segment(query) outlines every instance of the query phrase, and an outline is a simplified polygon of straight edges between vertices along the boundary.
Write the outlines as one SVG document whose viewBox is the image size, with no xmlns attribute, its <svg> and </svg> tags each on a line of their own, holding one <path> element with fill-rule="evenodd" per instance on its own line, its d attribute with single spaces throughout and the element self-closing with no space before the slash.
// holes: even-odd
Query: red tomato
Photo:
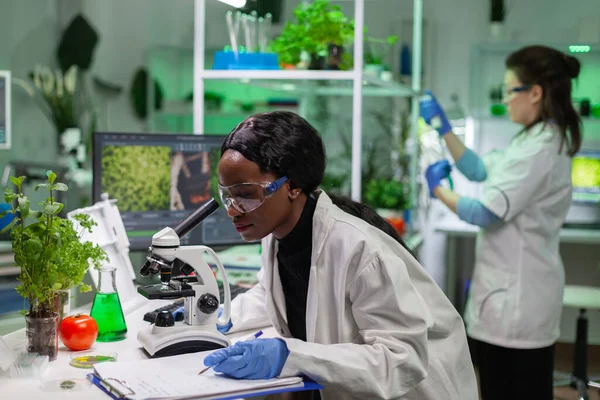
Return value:
<svg viewBox="0 0 600 400">
<path fill-rule="evenodd" d="M 96 321 L 91 316 L 82 314 L 78 314 L 66 317 L 60 322 L 59 329 L 59 336 L 63 344 L 68 348 L 75 351 L 86 350 L 90 348 L 94 343 L 98 335 L 98 327 Z"/>
</svg>

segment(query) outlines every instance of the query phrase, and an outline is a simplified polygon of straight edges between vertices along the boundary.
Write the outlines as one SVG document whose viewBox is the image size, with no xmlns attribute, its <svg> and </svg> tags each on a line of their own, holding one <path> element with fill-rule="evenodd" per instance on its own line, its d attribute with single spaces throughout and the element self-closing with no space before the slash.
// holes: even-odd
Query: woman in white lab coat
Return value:
<svg viewBox="0 0 600 400">
<path fill-rule="evenodd" d="M 240 331 L 273 325 L 281 337 L 240 342 L 206 357 L 205 364 L 236 378 L 264 379 L 279 376 L 305 375 L 324 385 L 325 389 L 312 395 L 326 399 L 348 399 L 475 400 L 477 396 L 476 382 L 462 320 L 444 294 L 405 246 L 393 228 L 372 210 L 360 204 L 328 194 L 318 189 L 325 172 L 325 150 L 319 134 L 306 120 L 291 112 L 272 112 L 251 116 L 238 125 L 224 141 L 218 171 L 221 197 L 237 230 L 246 241 L 262 240 L 262 267 L 257 285 L 232 302 L 232 329 Z"/>
<path fill-rule="evenodd" d="M 421 103 L 421 114 L 443 137 L 458 169 L 469 179 L 483 182 L 483 194 L 480 200 L 459 195 L 439 184 L 451 171 L 447 160 L 429 166 L 426 175 L 432 197 L 438 198 L 462 219 L 481 227 L 477 240 L 475 269 L 471 281 L 465 314 L 468 335 L 472 340 L 472 352 L 479 371 L 481 392 L 484 400 L 503 399 L 552 399 L 552 381 L 554 358 L 554 343 L 558 339 L 564 281 L 564 270 L 559 251 L 559 233 L 571 203 L 571 158 L 579 149 L 581 141 L 580 119 L 571 102 L 571 79 L 578 77 L 580 65 L 576 59 L 548 47 L 532 46 L 518 50 L 507 58 L 504 82 L 504 101 L 512 121 L 523 126 L 508 148 L 481 159 L 463 145 L 453 133 L 442 109 L 430 93 Z"/>
</svg>

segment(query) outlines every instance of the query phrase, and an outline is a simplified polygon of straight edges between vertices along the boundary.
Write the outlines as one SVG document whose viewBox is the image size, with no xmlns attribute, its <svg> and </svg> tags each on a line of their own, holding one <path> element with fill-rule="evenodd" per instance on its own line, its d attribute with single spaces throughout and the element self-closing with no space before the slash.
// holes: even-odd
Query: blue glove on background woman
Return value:
<svg viewBox="0 0 600 400">
<path fill-rule="evenodd" d="M 280 339 L 255 339 L 253 340 L 237 342 L 235 345 L 213 352 L 204 359 L 204 364 L 209 367 L 213 367 L 214 371 L 225 374 L 238 379 L 269 379 L 279 376 L 289 355 L 289 351 L 285 342 Z"/>
<path fill-rule="evenodd" d="M 423 96 L 420 101 L 420 114 L 427 124 L 438 131 L 439 135 L 442 136 L 451 131 L 452 128 L 446 116 L 444 111 L 430 90 L 425 90 Z"/>
<path fill-rule="evenodd" d="M 427 169 L 425 175 L 428 185 L 431 198 L 436 198 L 433 192 L 436 187 L 440 185 L 442 180 L 448 178 L 450 174 L 452 168 L 447 160 L 445 159 L 430 165 Z"/>
</svg>

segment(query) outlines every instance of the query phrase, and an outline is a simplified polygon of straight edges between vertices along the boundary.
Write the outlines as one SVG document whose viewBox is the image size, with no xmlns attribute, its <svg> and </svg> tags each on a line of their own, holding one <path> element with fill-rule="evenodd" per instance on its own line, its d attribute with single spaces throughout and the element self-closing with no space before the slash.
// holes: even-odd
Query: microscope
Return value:
<svg viewBox="0 0 600 400">
<path fill-rule="evenodd" d="M 159 311 L 154 324 L 141 329 L 138 333 L 138 339 L 150 357 L 160 357 L 218 349 L 230 345 L 229 340 L 217 330 L 216 323 L 224 325 L 230 320 L 231 294 L 224 267 L 213 250 L 205 246 L 180 246 L 180 240 L 220 207 L 213 197 L 173 229 L 168 226 L 154 235 L 146 260 L 139 273 L 144 276 L 160 273 L 161 283 L 139 287 L 138 292 L 148 299 L 175 299 L 184 298 L 184 313 L 182 321 L 175 321 L 172 311 Z M 203 255 L 206 251 L 213 257 L 223 279 L 224 293 L 224 307 L 221 317 L 216 317 L 220 302 L 218 285 L 213 271 L 204 260 Z"/>
</svg>

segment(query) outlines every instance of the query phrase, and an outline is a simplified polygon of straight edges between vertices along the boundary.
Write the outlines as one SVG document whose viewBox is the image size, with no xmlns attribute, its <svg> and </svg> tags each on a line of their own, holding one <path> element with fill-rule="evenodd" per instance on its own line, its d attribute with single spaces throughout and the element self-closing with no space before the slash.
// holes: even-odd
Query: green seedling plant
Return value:
<svg viewBox="0 0 600 400">
<path fill-rule="evenodd" d="M 26 176 L 10 177 L 11 183 L 15 186 L 15 190 L 7 188 L 5 192 L 5 201 L 11 205 L 11 209 L 1 214 L 2 217 L 8 213 L 14 215 L 12 220 L 1 232 L 9 231 L 15 263 L 22 269 L 18 278 L 20 283 L 16 289 L 18 293 L 29 301 L 29 309 L 21 312 L 33 318 L 43 318 L 52 317 L 55 312 L 54 301 L 58 291 L 78 286 L 81 292 L 90 291 L 91 287 L 83 283 L 83 278 L 90 265 L 97 269 L 104 263 L 108 261 L 108 257 L 102 248 L 90 242 L 81 240 L 82 233 L 86 231 L 91 232 L 96 223 L 88 214 L 76 214 L 72 220 L 58 216 L 65 205 L 55 200 L 55 192 L 65 192 L 69 189 L 66 184 L 56 181 L 56 173 L 47 170 L 47 183 L 36 185 L 35 190 L 44 189 L 48 191 L 49 197 L 40 203 L 41 212 L 30 209 L 30 201 L 23 192 L 23 185 L 26 180 Z"/>
</svg>

